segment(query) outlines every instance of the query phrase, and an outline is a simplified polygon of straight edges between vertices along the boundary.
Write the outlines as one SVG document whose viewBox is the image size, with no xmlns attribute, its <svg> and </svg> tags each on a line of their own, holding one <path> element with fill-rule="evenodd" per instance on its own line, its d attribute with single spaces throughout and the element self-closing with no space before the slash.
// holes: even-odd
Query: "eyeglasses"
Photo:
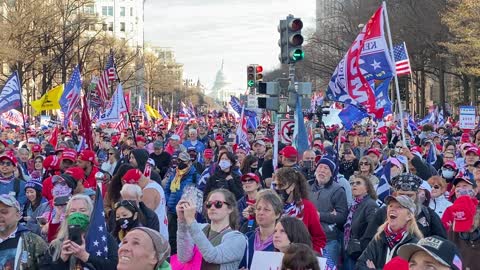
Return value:
<svg viewBox="0 0 480 270">
<path fill-rule="evenodd" d="M 240 181 L 244 182 L 242 183 L 248 183 L 257 182 L 253 179 L 245 179 Z"/>
<path fill-rule="evenodd" d="M 12 163 L 10 162 L 0 162 L 0 166 L 12 166 Z"/>
<path fill-rule="evenodd" d="M 441 186 L 437 185 L 434 185 L 433 188 L 436 189 L 441 189 Z"/>
<path fill-rule="evenodd" d="M 358 186 L 362 185 L 362 182 L 360 181 L 351 181 L 350 184 L 352 186 Z"/>
<path fill-rule="evenodd" d="M 359 164 L 360 166 L 369 165 L 367 166 L 371 165 L 367 162 L 360 162 Z"/>
<path fill-rule="evenodd" d="M 213 206 L 217 209 L 221 209 L 222 208 L 224 204 L 229 205 L 227 202 L 221 201 L 209 201 L 207 202 L 206 202 L 205 206 L 208 210 L 209 209 Z"/>
<path fill-rule="evenodd" d="M 114 153 L 107 153 L 110 155 L 114 155 Z"/>
</svg>

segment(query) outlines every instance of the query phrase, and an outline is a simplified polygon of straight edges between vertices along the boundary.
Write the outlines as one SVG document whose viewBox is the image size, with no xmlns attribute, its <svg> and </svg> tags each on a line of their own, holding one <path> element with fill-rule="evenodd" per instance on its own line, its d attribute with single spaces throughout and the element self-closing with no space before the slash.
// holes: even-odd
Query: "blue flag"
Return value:
<svg viewBox="0 0 480 270">
<path fill-rule="evenodd" d="M 378 194 L 377 204 L 381 205 L 383 204 L 386 197 L 390 195 L 391 189 L 390 184 L 390 180 L 391 162 L 388 160 L 384 165 L 382 174 L 380 178 L 379 183 L 377 187 L 377 196 Z"/>
<path fill-rule="evenodd" d="M 90 219 L 90 223 L 87 231 L 85 239 L 86 243 L 85 244 L 87 252 L 96 256 L 101 257 L 107 258 L 108 256 L 107 227 L 106 229 L 105 215 L 103 205 L 103 200 L 102 196 L 100 192 L 100 187 L 97 186 L 96 194 L 96 198 L 93 211 Z"/>
<path fill-rule="evenodd" d="M 15 109 L 21 107 L 21 85 L 17 70 L 8 78 L 0 94 L 0 113 L 6 112 L 12 109 Z"/>
<path fill-rule="evenodd" d="M 300 95 L 297 95 L 297 99 L 295 113 L 295 120 L 293 138 L 293 145 L 299 153 L 302 153 L 309 149 L 309 143 L 308 136 L 305 125 L 303 113 L 301 107 L 301 99 Z"/>
<path fill-rule="evenodd" d="M 427 154 L 426 161 L 430 164 L 432 165 L 436 163 L 437 162 L 437 158 L 434 147 L 435 147 L 435 144 L 432 142 L 430 142 L 430 145 L 429 150 Z"/>
<path fill-rule="evenodd" d="M 68 126 L 69 121 L 75 109 L 75 108 L 79 107 L 80 93 L 82 86 L 81 76 L 78 64 L 75 68 L 69 81 L 65 87 L 62 95 L 59 102 L 61 107 L 61 111 L 63 112 L 64 116 L 64 126 Z"/>
<path fill-rule="evenodd" d="M 353 105 L 346 105 L 338 115 L 342 122 L 342 123 L 347 131 L 348 130 L 352 129 L 353 125 L 361 121 L 368 116 L 367 112 L 365 110 Z"/>
</svg>

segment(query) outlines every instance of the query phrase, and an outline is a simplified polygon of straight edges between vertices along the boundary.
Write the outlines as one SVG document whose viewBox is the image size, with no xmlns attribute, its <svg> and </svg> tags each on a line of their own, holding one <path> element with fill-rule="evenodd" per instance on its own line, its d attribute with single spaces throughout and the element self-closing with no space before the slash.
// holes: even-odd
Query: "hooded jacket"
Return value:
<svg viewBox="0 0 480 270">
<path fill-rule="evenodd" d="M 134 156 L 138 166 L 138 169 L 143 172 L 145 169 L 145 167 L 149 158 L 149 154 L 147 150 L 138 148 L 132 150 L 131 153 Z M 150 179 L 156 182 L 161 185 L 161 180 L 162 180 L 160 176 L 156 171 L 152 169 Z"/>
<path fill-rule="evenodd" d="M 168 180 L 164 190 L 165 193 L 167 210 L 170 213 L 176 214 L 176 206 L 181 198 L 182 197 L 184 188 L 189 184 L 193 184 L 196 185 L 196 181 L 200 178 L 194 166 L 190 166 L 189 171 L 182 178 L 180 182 L 180 188 L 173 193 L 170 188 L 175 175 L 174 173 Z"/>
</svg>

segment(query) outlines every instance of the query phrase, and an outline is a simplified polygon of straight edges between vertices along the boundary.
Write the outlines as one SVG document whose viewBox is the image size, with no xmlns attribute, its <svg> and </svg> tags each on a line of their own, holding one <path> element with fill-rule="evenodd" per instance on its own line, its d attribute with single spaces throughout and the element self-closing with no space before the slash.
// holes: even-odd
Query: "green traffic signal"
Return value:
<svg viewBox="0 0 480 270">
<path fill-rule="evenodd" d="M 247 84 L 249 87 L 253 87 L 255 83 L 254 80 L 248 80 Z"/>
<path fill-rule="evenodd" d="M 294 61 L 298 61 L 304 59 L 304 51 L 301 49 L 295 49 L 292 53 L 291 55 L 291 59 Z"/>
</svg>

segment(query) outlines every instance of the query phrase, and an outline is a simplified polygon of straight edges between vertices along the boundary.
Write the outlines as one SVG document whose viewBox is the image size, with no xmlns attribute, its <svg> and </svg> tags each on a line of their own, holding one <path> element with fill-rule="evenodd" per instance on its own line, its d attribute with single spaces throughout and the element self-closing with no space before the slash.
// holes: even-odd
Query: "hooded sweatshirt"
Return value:
<svg viewBox="0 0 480 270">
<path fill-rule="evenodd" d="M 147 150 L 143 149 L 135 149 L 131 151 L 131 153 L 137 162 L 138 165 L 138 169 L 143 172 L 145 169 L 145 167 L 149 158 L 149 154 Z M 156 182 L 161 185 L 161 178 L 157 171 L 152 167 L 150 179 Z"/>
</svg>

